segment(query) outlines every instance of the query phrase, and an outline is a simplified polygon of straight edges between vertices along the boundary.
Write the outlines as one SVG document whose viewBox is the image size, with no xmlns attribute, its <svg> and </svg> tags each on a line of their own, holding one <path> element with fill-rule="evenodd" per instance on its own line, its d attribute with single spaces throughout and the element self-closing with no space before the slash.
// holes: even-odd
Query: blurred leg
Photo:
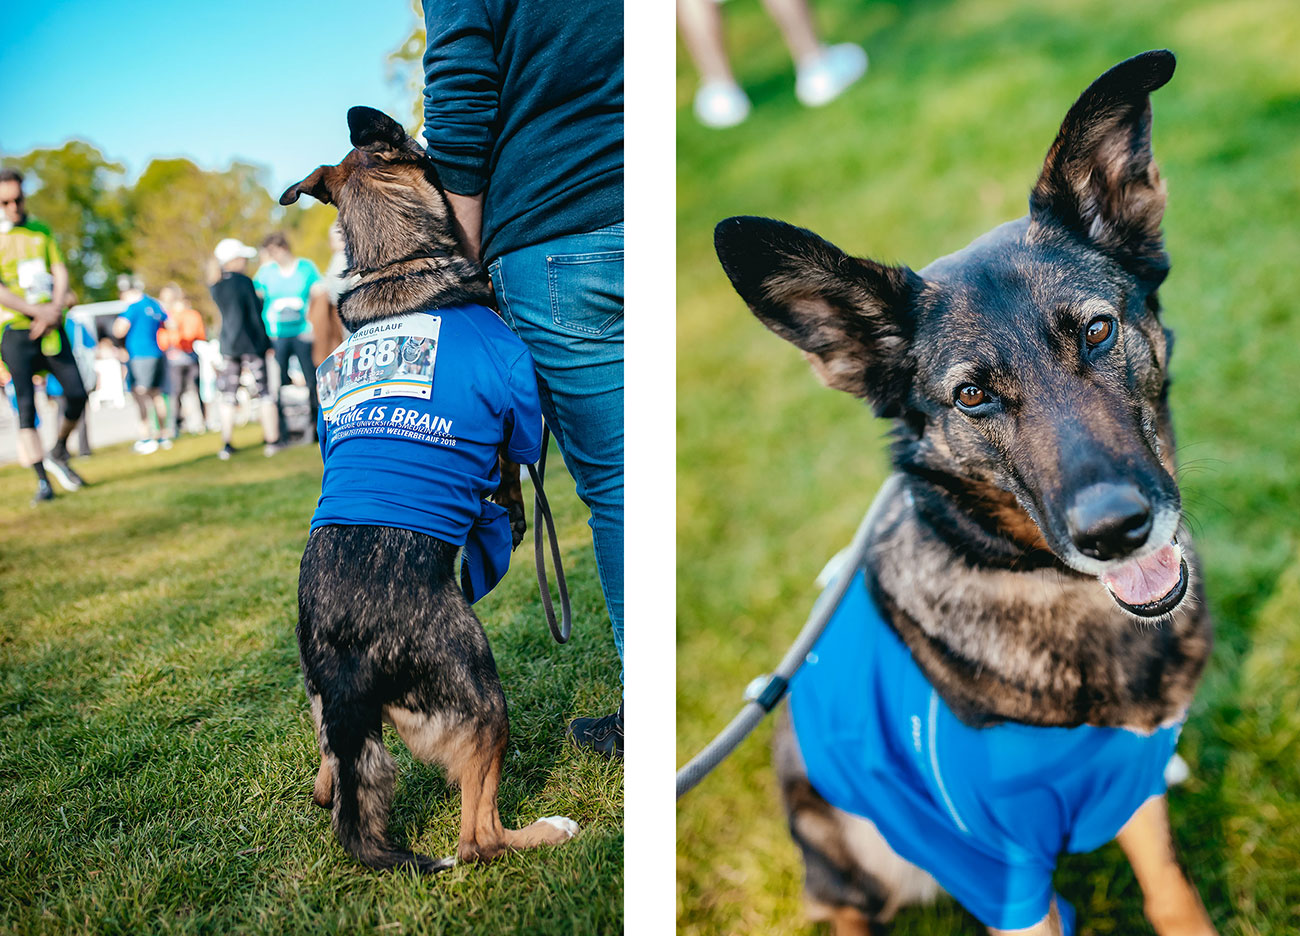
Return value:
<svg viewBox="0 0 1300 936">
<path fill-rule="evenodd" d="M 179 437 L 182 407 L 182 399 L 185 388 L 185 380 L 187 361 L 174 362 L 169 359 L 168 364 L 172 393 L 172 402 L 170 410 L 169 436 L 174 439 Z"/>
<path fill-rule="evenodd" d="M 317 397 L 316 374 L 313 358 L 311 341 L 295 338 L 294 353 L 302 370 L 308 391 L 309 417 L 304 437 L 308 441 L 315 441 L 318 408 Z"/>
<path fill-rule="evenodd" d="M 295 338 L 291 336 L 281 336 L 273 340 L 274 355 L 278 373 L 275 396 L 275 408 L 277 412 L 277 421 L 276 438 L 287 437 L 288 427 L 283 410 L 282 388 L 290 384 L 289 373 L 289 363 L 294 351 Z"/>
<path fill-rule="evenodd" d="M 248 369 L 253 379 L 259 410 L 260 421 L 263 429 L 265 445 L 276 445 L 281 438 L 278 408 L 271 401 L 266 357 L 257 355 L 243 355 L 242 366 Z"/>
<path fill-rule="evenodd" d="M 10 374 L 17 404 L 19 422 L 18 443 L 17 447 L 20 464 L 29 468 L 39 465 L 44 457 L 44 449 L 35 427 L 36 420 L 35 394 L 33 385 L 34 363 L 39 351 L 26 332 L 10 328 L 4 331 L 0 343 L 0 356 Z"/>
<path fill-rule="evenodd" d="M 703 81 L 735 82 L 725 48 L 720 11 L 715 0 L 678 0 L 677 8 L 679 28 L 685 45 Z"/>
<path fill-rule="evenodd" d="M 807 0 L 763 0 L 766 9 L 778 27 L 795 63 L 800 63 L 817 56 L 821 49 Z"/>
<path fill-rule="evenodd" d="M 56 450 L 66 453 L 66 443 L 84 412 L 87 400 L 87 396 L 81 376 L 76 364 L 66 330 L 62 328 L 62 341 L 59 353 L 52 357 L 44 357 L 44 364 L 59 382 L 63 389 L 57 438 Z"/>
</svg>

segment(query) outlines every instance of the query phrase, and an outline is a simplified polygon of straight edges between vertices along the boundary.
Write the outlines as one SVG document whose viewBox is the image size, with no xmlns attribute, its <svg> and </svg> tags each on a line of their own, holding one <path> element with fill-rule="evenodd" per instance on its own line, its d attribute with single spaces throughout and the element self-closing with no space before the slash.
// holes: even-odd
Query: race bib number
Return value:
<svg viewBox="0 0 1300 936">
<path fill-rule="evenodd" d="M 370 324 L 356 331 L 337 348 L 317 369 L 317 385 L 320 405 L 326 421 L 331 423 L 360 403 L 386 397 L 430 399 L 441 318 L 424 314 L 412 314 Z"/>
<path fill-rule="evenodd" d="M 271 316 L 278 322 L 295 322 L 302 318 L 304 305 L 301 299 L 294 297 L 284 297 L 273 301 L 269 311 Z"/>
<path fill-rule="evenodd" d="M 26 302 L 35 304 L 53 301 L 53 278 L 43 259 L 36 258 L 19 262 L 17 266 L 18 285 L 25 293 Z"/>
</svg>

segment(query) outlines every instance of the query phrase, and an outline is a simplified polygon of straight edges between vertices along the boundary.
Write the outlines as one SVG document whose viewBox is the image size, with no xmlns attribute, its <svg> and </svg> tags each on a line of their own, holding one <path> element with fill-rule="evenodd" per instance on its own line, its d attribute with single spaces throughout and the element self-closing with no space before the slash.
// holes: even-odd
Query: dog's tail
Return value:
<svg viewBox="0 0 1300 936">
<path fill-rule="evenodd" d="M 453 858 L 438 860 L 393 846 L 387 836 L 389 806 L 396 776 L 396 766 L 382 739 L 381 711 L 377 705 L 324 705 L 322 711 L 322 727 L 333 758 L 334 779 L 332 825 L 337 838 L 346 851 L 365 865 L 378 869 L 409 868 L 424 874 L 447 870 L 456 864 Z"/>
</svg>

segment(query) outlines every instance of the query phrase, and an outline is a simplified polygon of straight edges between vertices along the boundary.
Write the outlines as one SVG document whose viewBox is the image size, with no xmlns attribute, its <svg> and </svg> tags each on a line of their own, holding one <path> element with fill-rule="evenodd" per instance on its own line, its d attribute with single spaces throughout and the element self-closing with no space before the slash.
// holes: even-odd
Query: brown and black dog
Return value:
<svg viewBox="0 0 1300 936">
<path fill-rule="evenodd" d="M 322 755 L 313 800 L 332 812 L 332 827 L 345 850 L 374 868 L 408 867 L 425 873 L 443 870 L 459 861 L 488 861 L 504 851 L 565 842 L 577 832 L 577 825 L 565 817 L 547 817 L 518 830 L 503 827 L 496 800 L 509 731 L 505 699 L 485 633 L 456 580 L 457 545 L 394 526 L 326 525 L 312 532 L 300 568 L 298 641 L 305 682 Z M 339 317 L 353 331 L 379 320 L 468 304 L 494 307 L 484 270 L 467 255 L 462 234 L 426 155 L 397 122 L 379 111 L 357 106 L 347 113 L 353 148 L 339 164 L 320 167 L 281 195 L 280 204 L 293 204 L 302 193 L 336 206 L 345 242 L 349 283 L 339 302 Z M 457 857 L 438 860 L 393 846 L 386 831 L 396 770 L 382 737 L 382 722 L 390 722 L 417 759 L 441 765 L 461 791 L 461 823 Z M 510 509 L 515 546 L 523 534 L 523 507 L 516 465 L 493 497 Z"/>
<path fill-rule="evenodd" d="M 1184 718 L 1211 649 L 1212 631 L 1182 518 L 1167 397 L 1171 335 L 1163 326 L 1157 292 L 1170 267 L 1160 232 L 1166 192 L 1152 155 L 1150 94 L 1173 76 L 1174 55 L 1157 50 L 1120 63 L 1095 81 L 1069 110 L 1032 191 L 1028 217 L 1009 222 L 918 272 L 850 256 L 806 230 L 763 218 L 729 218 L 716 229 L 717 255 L 736 289 L 763 324 L 802 350 L 823 383 L 867 400 L 879 415 L 895 419 L 894 466 L 902 480 L 872 533 L 863 572 L 876 607 L 933 690 L 965 727 L 977 729 L 1012 723 L 1041 727 L 1111 726 L 1144 738 Z M 835 807 L 812 785 L 788 708 L 777 729 L 776 762 L 792 833 L 804 853 L 807 901 L 815 918 L 833 921 L 836 934 L 865 933 L 905 904 L 935 896 L 939 889 L 932 875 L 899 856 L 875 823 Z M 1214 932 L 1197 894 L 1175 862 L 1164 795 L 1140 804 L 1117 835 L 1143 889 L 1147 914 L 1161 936 Z M 1054 904 L 1036 924 L 1016 932 L 1057 935 L 1065 927 Z M 921 752 L 920 720 L 899 748 Z M 907 802 L 876 804 L 883 809 L 907 812 Z M 832 692 L 855 693 L 851 682 Z"/>
</svg>

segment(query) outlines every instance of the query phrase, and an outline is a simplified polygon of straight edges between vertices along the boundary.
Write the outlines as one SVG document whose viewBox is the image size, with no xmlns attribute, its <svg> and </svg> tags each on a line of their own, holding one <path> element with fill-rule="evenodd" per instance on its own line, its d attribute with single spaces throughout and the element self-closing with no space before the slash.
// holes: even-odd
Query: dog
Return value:
<svg viewBox="0 0 1300 936">
<path fill-rule="evenodd" d="M 350 277 L 337 311 L 353 335 L 320 365 L 328 400 L 318 421 L 325 470 L 320 500 L 300 568 L 298 638 L 303 675 L 322 756 L 312 799 L 331 812 L 334 834 L 347 852 L 371 868 L 438 872 L 460 861 L 488 861 L 505 851 L 565 842 L 579 830 L 568 817 L 546 817 L 518 830 L 503 827 L 496 802 L 509 729 L 505 699 L 488 641 L 469 601 L 491 586 L 523 534 L 523 507 L 516 463 L 539 456 L 541 425 L 530 356 L 495 313 L 485 272 L 470 256 L 431 161 L 396 121 L 376 110 L 355 106 L 347 114 L 353 148 L 338 165 L 322 165 L 280 196 L 286 206 L 305 194 L 337 207 Z M 419 760 L 440 764 L 461 791 L 461 823 L 456 857 L 437 860 L 391 844 L 386 829 L 396 770 L 381 735 L 386 720 Z M 460 544 L 465 544 L 460 585 L 454 571 Z"/>
<path fill-rule="evenodd" d="M 861 398 L 894 423 L 892 495 L 882 505 L 846 598 L 793 683 L 775 733 L 775 762 L 791 833 L 804 857 L 806 902 L 813 919 L 830 920 L 836 934 L 866 934 L 902 907 L 948 891 L 993 932 L 1072 933 L 1073 911 L 1050 887 L 1058 853 L 1090 850 L 1117 836 L 1143 890 L 1147 916 L 1161 935 L 1215 932 L 1196 891 L 1178 867 L 1169 830 L 1162 774 L 1211 649 L 1212 632 L 1193 551 L 1182 524 L 1168 395 L 1172 334 L 1163 327 L 1158 291 L 1170 268 L 1160 231 L 1166 195 L 1152 152 L 1150 95 L 1173 76 L 1175 56 L 1161 49 L 1119 63 L 1091 84 L 1067 113 L 1032 191 L 1028 216 L 1000 226 L 917 272 L 853 257 L 806 230 L 766 218 L 730 217 L 715 228 L 716 252 L 735 289 L 765 326 L 801 350 L 823 383 Z"/>
</svg>

